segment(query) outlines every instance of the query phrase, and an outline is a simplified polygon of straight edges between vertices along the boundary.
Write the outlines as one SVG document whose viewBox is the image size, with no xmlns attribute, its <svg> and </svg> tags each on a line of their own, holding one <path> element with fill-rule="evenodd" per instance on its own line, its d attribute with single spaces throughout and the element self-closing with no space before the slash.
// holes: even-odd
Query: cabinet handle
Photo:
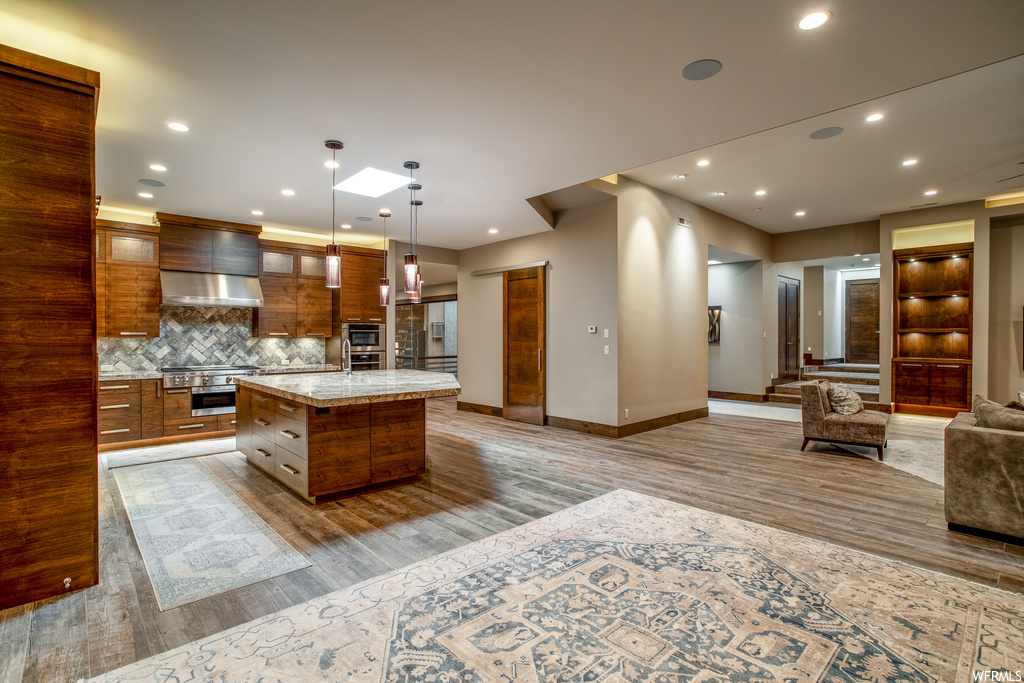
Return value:
<svg viewBox="0 0 1024 683">
<path fill-rule="evenodd" d="M 106 390 L 118 390 L 131 389 L 130 385 L 108 385 L 104 386 L 102 384 L 99 388 L 101 391 Z"/>
<path fill-rule="evenodd" d="M 282 430 L 278 432 L 282 435 L 294 440 L 300 438 L 300 436 L 288 430 Z"/>
<path fill-rule="evenodd" d="M 380 318 L 369 318 L 370 321 L 375 322 L 380 322 L 383 320 Z"/>
<path fill-rule="evenodd" d="M 177 428 L 180 430 L 197 428 L 201 428 L 204 427 L 204 423 L 198 423 L 200 424 L 186 425 L 182 425 Z"/>
<path fill-rule="evenodd" d="M 268 332 L 268 336 L 288 336 L 289 332 Z"/>
<path fill-rule="evenodd" d="M 271 457 L 271 454 L 262 449 L 257 448 L 256 450 L 255 448 L 255 452 L 265 457 Z"/>
<path fill-rule="evenodd" d="M 268 398 L 262 396 L 258 396 L 258 395 L 253 397 L 257 402 L 262 403 L 266 403 L 268 402 Z"/>
<path fill-rule="evenodd" d="M 114 409 L 129 408 L 131 407 L 130 404 L 119 404 L 115 405 L 100 406 L 99 409 L 102 410 Z M 955 367 L 957 366 L 952 366 Z"/>
<path fill-rule="evenodd" d="M 165 392 L 168 394 L 175 394 L 188 393 L 189 389 L 170 389 Z"/>
<path fill-rule="evenodd" d="M 231 420 L 230 423 L 232 425 L 236 425 L 236 420 Z"/>
<path fill-rule="evenodd" d="M 323 337 L 326 335 L 323 333 L 311 333 L 307 332 L 306 335 L 308 337 Z"/>
<path fill-rule="evenodd" d="M 942 368 L 948 368 L 957 369 L 961 366 L 957 365 L 949 365 L 939 364 L 935 367 Z"/>
<path fill-rule="evenodd" d="M 100 435 L 104 435 L 122 433 L 130 432 L 132 430 L 129 428 L 122 429 L 117 429 L 101 431 L 99 433 Z"/>
<path fill-rule="evenodd" d="M 541 359 L 542 354 L 542 350 L 538 347 L 538 371 L 542 371 L 542 357 Z"/>
<path fill-rule="evenodd" d="M 161 398 L 161 396 L 162 386 L 160 382 L 156 382 L 156 396 L 157 398 Z"/>
<path fill-rule="evenodd" d="M 253 421 L 258 425 L 261 426 L 269 426 L 271 423 L 268 421 L 264 420 L 260 418 L 258 418 Z"/>
<path fill-rule="evenodd" d="M 915 367 L 923 367 L 923 365 L 921 364 L 904 364 L 906 363 L 900 365 L 904 368 Z"/>
<path fill-rule="evenodd" d="M 123 331 L 118 334 L 121 336 L 147 336 L 147 332 L 123 332 Z"/>
<path fill-rule="evenodd" d="M 294 412 L 298 409 L 296 407 L 287 405 L 285 404 L 280 404 L 279 402 L 279 407 L 290 412 Z"/>
<path fill-rule="evenodd" d="M 297 475 L 301 472 L 295 468 L 286 464 L 281 464 L 280 468 L 293 475 Z"/>
</svg>

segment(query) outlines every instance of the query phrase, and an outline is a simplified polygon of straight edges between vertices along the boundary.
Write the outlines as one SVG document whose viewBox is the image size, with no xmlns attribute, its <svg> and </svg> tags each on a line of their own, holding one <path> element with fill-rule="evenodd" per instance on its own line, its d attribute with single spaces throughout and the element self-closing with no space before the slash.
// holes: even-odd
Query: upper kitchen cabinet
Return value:
<svg viewBox="0 0 1024 683">
<path fill-rule="evenodd" d="M 0 377 L 0 432 L 3 436 L 0 476 L 3 486 L 0 519 L 0 610 L 85 588 L 98 583 L 97 378 L 95 267 L 95 119 L 99 86 L 99 73 L 0 45 L 0 321 L 0 346 L 4 353 L 4 371 Z"/>
<path fill-rule="evenodd" d="M 258 272 L 259 235 L 263 227 L 252 225 L 162 213 L 156 213 L 160 228 L 161 246 L 160 267 L 166 270 L 256 276 Z"/>
<path fill-rule="evenodd" d="M 344 247 L 342 251 L 342 268 L 340 298 L 340 322 L 384 322 L 386 315 L 386 309 L 380 305 L 379 292 L 379 280 L 385 276 L 385 259 L 383 251 L 356 247 Z"/>
<path fill-rule="evenodd" d="M 262 240 L 259 245 L 259 274 L 264 296 L 264 306 L 253 310 L 253 335 L 261 337 L 330 337 L 333 307 L 331 291 L 325 287 L 325 252 L 323 247 L 292 243 Z"/>
<path fill-rule="evenodd" d="M 158 337 L 160 333 L 159 309 L 161 301 L 159 269 L 160 257 L 160 235 L 157 227 L 101 220 L 97 220 L 97 337 Z"/>
</svg>

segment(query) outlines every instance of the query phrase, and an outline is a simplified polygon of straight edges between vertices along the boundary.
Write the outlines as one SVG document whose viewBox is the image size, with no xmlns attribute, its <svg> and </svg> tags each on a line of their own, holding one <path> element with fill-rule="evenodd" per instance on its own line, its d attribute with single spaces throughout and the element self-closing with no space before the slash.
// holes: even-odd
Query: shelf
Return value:
<svg viewBox="0 0 1024 683">
<path fill-rule="evenodd" d="M 945 334 L 956 333 L 967 334 L 970 330 L 967 328 L 900 328 L 897 333 L 900 334 L 919 333 L 930 334 Z"/>
<path fill-rule="evenodd" d="M 956 363 L 964 365 L 972 365 L 971 359 L 952 357 L 948 358 L 932 357 L 911 357 L 896 357 L 891 360 L 895 363 Z"/>
<path fill-rule="evenodd" d="M 901 300 L 914 299 L 930 299 L 956 297 L 968 297 L 970 294 L 969 290 L 948 290 L 941 291 L 898 293 L 897 298 Z"/>
</svg>

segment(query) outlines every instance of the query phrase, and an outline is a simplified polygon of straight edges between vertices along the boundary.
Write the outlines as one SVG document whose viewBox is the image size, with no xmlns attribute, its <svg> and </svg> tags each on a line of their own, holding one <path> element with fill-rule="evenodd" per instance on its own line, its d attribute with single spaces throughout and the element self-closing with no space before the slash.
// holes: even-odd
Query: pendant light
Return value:
<svg viewBox="0 0 1024 683">
<path fill-rule="evenodd" d="M 417 208 L 423 203 L 416 199 L 415 192 L 423 188 L 418 184 L 412 182 L 407 186 L 410 191 L 410 237 L 411 251 L 404 256 L 404 289 L 407 294 L 418 296 L 417 283 L 419 272 L 416 253 L 416 234 Z M 410 172 L 410 181 L 412 181 L 412 172 L 420 167 L 420 163 L 413 161 L 406 161 L 403 166 Z"/>
<path fill-rule="evenodd" d="M 390 304 L 390 284 L 387 275 L 388 253 L 388 245 L 386 227 L 387 218 L 391 217 L 391 212 L 387 210 L 383 210 L 378 214 L 383 220 L 384 227 L 385 263 L 385 277 L 380 278 L 379 282 L 380 298 L 380 306 L 385 307 Z"/>
<path fill-rule="evenodd" d="M 334 243 L 336 222 L 335 217 L 335 198 L 336 170 L 338 166 L 336 159 L 337 150 L 343 149 L 343 143 L 335 140 L 327 140 L 324 145 L 332 151 L 332 182 L 331 186 L 332 200 L 332 237 L 331 244 L 326 246 L 326 287 L 334 289 L 341 287 L 341 245 Z"/>
</svg>

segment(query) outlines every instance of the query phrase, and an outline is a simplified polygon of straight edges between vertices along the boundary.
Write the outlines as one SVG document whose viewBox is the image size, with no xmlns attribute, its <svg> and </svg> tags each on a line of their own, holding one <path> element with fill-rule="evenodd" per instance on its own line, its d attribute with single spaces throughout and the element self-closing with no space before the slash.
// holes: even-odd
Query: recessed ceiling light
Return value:
<svg viewBox="0 0 1024 683">
<path fill-rule="evenodd" d="M 842 127 L 835 126 L 831 127 L 827 127 L 819 129 L 811 133 L 809 137 L 816 140 L 832 138 L 841 134 L 844 130 Z"/>
<path fill-rule="evenodd" d="M 697 165 L 703 167 L 709 165 L 710 161 L 706 159 L 702 159 L 697 162 Z"/>
<path fill-rule="evenodd" d="M 908 159 L 904 161 L 903 160 L 902 165 L 906 166 L 910 166 L 915 164 L 918 163 L 918 159 Z"/>
<path fill-rule="evenodd" d="M 939 191 L 935 190 L 929 190 L 924 192 L 924 195 L 929 196 L 935 195 Z"/>
<path fill-rule="evenodd" d="M 170 122 L 166 125 L 171 129 L 180 132 L 187 132 L 190 130 L 189 126 L 183 123 L 177 122 Z"/>
<path fill-rule="evenodd" d="M 756 196 L 762 196 L 766 195 L 766 190 L 757 190 L 755 193 Z"/>
<path fill-rule="evenodd" d="M 496 234 L 498 233 L 498 229 L 496 228 L 492 228 L 487 231 L 491 234 Z"/>
<path fill-rule="evenodd" d="M 857 253 L 852 256 L 859 257 L 862 255 L 860 253 Z"/>
<path fill-rule="evenodd" d="M 710 258 L 707 262 L 708 265 L 718 265 L 722 263 L 722 262 L 715 260 L 710 260 Z"/>
<path fill-rule="evenodd" d="M 261 210 L 253 210 L 252 209 L 251 214 L 257 216 L 261 216 L 265 213 Z"/>
<path fill-rule="evenodd" d="M 339 226 L 343 229 L 350 229 L 353 227 L 349 224 L 342 224 Z"/>
<path fill-rule="evenodd" d="M 677 174 L 676 177 L 678 179 L 686 179 L 688 176 L 688 174 Z"/>
<path fill-rule="evenodd" d="M 712 193 L 715 196 L 725 196 L 727 193 L 724 191 L 717 191 Z"/>
<path fill-rule="evenodd" d="M 407 184 L 415 180 L 409 177 L 368 167 L 336 185 L 333 189 L 375 198 Z"/>
<path fill-rule="evenodd" d="M 861 259 L 863 260 L 861 261 L 865 261 L 865 262 L 870 260 L 870 258 L 866 257 Z"/>
<path fill-rule="evenodd" d="M 804 211 L 798 211 L 794 214 L 797 216 L 804 216 L 806 212 Z"/>
<path fill-rule="evenodd" d="M 805 16 L 798 24 L 799 29 L 808 30 L 816 28 L 827 22 L 831 18 L 831 13 L 827 11 L 818 11 Z"/>
<path fill-rule="evenodd" d="M 152 164 L 148 166 L 152 170 L 160 172 L 164 172 L 168 170 L 167 169 L 166 167 L 160 164 Z"/>
<path fill-rule="evenodd" d="M 866 121 L 870 122 L 874 122 L 883 119 L 884 115 L 880 113 L 876 113 L 866 117 Z"/>
<path fill-rule="evenodd" d="M 695 61 L 689 64 L 682 70 L 682 76 L 688 80 L 695 81 L 708 79 L 718 74 L 722 68 L 721 62 L 713 59 L 704 59 Z"/>
<path fill-rule="evenodd" d="M 140 192 L 139 191 L 138 196 L 142 198 L 149 199 L 153 198 L 154 195 L 150 193 L 146 192 Z"/>
<path fill-rule="evenodd" d="M 332 168 L 332 169 L 340 167 L 340 163 L 332 160 L 329 160 L 324 162 L 324 166 L 328 168 Z"/>
<path fill-rule="evenodd" d="M 293 190 L 289 189 L 283 189 L 282 191 L 281 189 L 281 194 L 287 196 L 292 196 L 296 193 Z"/>
</svg>

